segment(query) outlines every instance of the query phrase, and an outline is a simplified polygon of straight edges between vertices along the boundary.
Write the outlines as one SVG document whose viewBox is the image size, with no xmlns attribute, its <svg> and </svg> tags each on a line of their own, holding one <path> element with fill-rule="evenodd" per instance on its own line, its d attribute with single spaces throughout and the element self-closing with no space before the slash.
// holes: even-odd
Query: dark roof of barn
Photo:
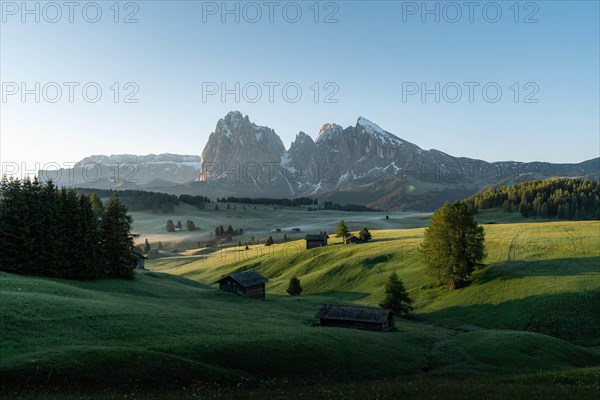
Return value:
<svg viewBox="0 0 600 400">
<path fill-rule="evenodd" d="M 305 236 L 305 240 L 317 240 L 324 241 L 329 237 L 325 234 L 308 234 Z"/>
<path fill-rule="evenodd" d="M 391 310 L 385 309 L 367 307 L 353 306 L 340 306 L 328 304 L 323 304 L 319 309 L 315 317 L 317 318 L 337 320 L 345 320 L 361 322 L 382 323 L 388 319 Z"/>
<path fill-rule="evenodd" d="M 230 274 L 222 278 L 217 282 L 219 282 L 229 277 L 233 279 L 238 283 L 244 287 L 246 287 L 268 282 L 268 279 L 256 271 L 253 270 L 249 271 L 244 271 Z"/>
</svg>

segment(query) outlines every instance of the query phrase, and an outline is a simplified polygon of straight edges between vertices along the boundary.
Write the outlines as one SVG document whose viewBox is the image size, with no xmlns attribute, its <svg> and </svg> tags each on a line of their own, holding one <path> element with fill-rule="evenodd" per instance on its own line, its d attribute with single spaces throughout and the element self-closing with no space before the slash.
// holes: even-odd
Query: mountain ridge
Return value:
<svg viewBox="0 0 600 400">
<path fill-rule="evenodd" d="M 93 169 L 103 172 L 102 180 L 69 182 L 67 186 L 132 187 L 138 186 L 146 190 L 162 190 L 166 192 L 195 193 L 216 197 L 230 196 L 249 197 L 290 197 L 313 196 L 342 203 L 363 204 L 388 210 L 430 210 L 448 201 L 468 196 L 491 185 L 554 177 L 578 177 L 600 180 L 600 157 L 574 164 L 562 163 L 500 161 L 496 162 L 451 155 L 436 149 L 426 150 L 387 131 L 363 116 L 359 116 L 354 126 L 343 127 L 333 122 L 323 124 L 315 138 L 303 132 L 298 133 L 287 149 L 275 131 L 267 126 L 257 125 L 239 111 L 231 111 L 218 121 L 199 156 L 167 154 L 140 156 L 130 155 L 92 156 L 82 159 L 69 173 L 85 174 L 90 168 L 86 163 L 93 163 Z M 107 175 L 111 170 L 119 172 L 116 177 Z"/>
</svg>

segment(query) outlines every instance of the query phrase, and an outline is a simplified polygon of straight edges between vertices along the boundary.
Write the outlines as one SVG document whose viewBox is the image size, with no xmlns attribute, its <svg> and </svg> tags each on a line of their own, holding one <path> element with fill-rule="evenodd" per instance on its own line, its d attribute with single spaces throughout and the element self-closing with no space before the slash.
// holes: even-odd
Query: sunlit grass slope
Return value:
<svg viewBox="0 0 600 400">
<path fill-rule="evenodd" d="M 306 251 L 302 240 L 269 246 L 257 245 L 246 251 L 243 247 L 227 248 L 202 256 L 163 258 L 149 263 L 151 269 L 179 275 L 211 285 L 225 274 L 236 270 L 256 269 L 269 278 L 268 293 L 284 295 L 289 279 L 293 276 L 300 277 L 304 290 L 303 295 L 320 295 L 377 306 L 384 294 L 384 284 L 390 273 L 396 270 L 415 300 L 415 310 L 419 316 L 431 322 L 457 327 L 470 325 L 490 328 L 530 330 L 570 339 L 592 339 L 600 337 L 600 297 L 600 224 L 596 221 L 582 222 L 554 222 L 499 224 L 485 225 L 488 254 L 485 267 L 475 273 L 473 283 L 468 287 L 450 293 L 445 287 L 433 287 L 431 278 L 424 274 L 417 247 L 422 238 L 423 229 L 373 231 L 373 241 L 365 244 L 353 245 L 339 244 L 340 239 L 332 237 L 329 246 Z"/>
</svg>

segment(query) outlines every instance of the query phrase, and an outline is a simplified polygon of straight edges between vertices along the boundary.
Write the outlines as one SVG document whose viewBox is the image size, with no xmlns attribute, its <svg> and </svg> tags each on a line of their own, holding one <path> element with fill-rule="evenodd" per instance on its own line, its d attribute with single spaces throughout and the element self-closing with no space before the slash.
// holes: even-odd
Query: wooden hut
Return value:
<svg viewBox="0 0 600 400">
<path fill-rule="evenodd" d="M 326 234 L 308 234 L 305 236 L 306 244 L 306 250 L 318 247 L 326 246 L 327 244 L 328 235 Z"/>
<path fill-rule="evenodd" d="M 323 304 L 319 309 L 315 317 L 320 319 L 320 325 L 327 327 L 340 327 L 378 331 L 388 331 L 392 329 L 394 325 L 393 314 L 392 310 L 357 306 L 340 306 L 328 304 Z"/>
<path fill-rule="evenodd" d="M 346 245 L 347 244 L 357 244 L 362 242 L 362 240 L 354 235 L 348 235 L 350 236 L 346 236 L 344 241 Z"/>
<path fill-rule="evenodd" d="M 269 280 L 256 271 L 252 270 L 251 271 L 247 271 L 232 273 L 222 278 L 218 281 L 220 290 L 243 295 L 250 298 L 261 299 L 265 299 L 265 284 Z"/>
</svg>

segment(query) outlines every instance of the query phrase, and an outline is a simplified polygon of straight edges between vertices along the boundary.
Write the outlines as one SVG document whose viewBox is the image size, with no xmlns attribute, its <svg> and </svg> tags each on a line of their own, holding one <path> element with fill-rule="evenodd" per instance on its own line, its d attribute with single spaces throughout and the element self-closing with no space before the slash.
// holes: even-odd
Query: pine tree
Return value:
<svg viewBox="0 0 600 400">
<path fill-rule="evenodd" d="M 160 240 L 157 245 L 157 250 L 162 251 L 163 249 L 163 244 Z"/>
<path fill-rule="evenodd" d="M 137 263 L 137 258 L 135 254 L 135 248 L 131 231 L 132 218 L 127 213 L 126 207 L 115 197 L 108 199 L 102 218 L 100 228 L 100 243 L 106 275 L 112 277 L 132 278 L 134 269 Z"/>
<path fill-rule="evenodd" d="M 398 276 L 394 271 L 390 276 L 388 281 L 385 286 L 386 298 L 380 303 L 380 307 L 389 309 L 399 316 L 409 314 L 412 310 L 412 300 Z"/>
<path fill-rule="evenodd" d="M 102 215 L 103 209 L 103 204 L 100 198 L 96 192 L 93 192 L 89 197 L 90 203 L 91 201 L 92 208 L 95 214 L 99 217 Z"/>
<path fill-rule="evenodd" d="M 81 279 L 89 279 L 102 277 L 101 255 L 99 245 L 99 222 L 98 217 L 90 198 L 80 194 L 79 199 L 80 226 L 79 233 L 80 242 L 77 248 L 77 256 L 83 260 L 84 264 L 81 269 Z"/>
<path fill-rule="evenodd" d="M 176 225 L 176 229 L 179 230 L 183 229 L 182 228 L 182 224 L 181 221 L 178 221 Z"/>
<path fill-rule="evenodd" d="M 166 228 L 167 232 L 174 232 L 175 230 L 175 226 L 172 220 L 168 220 L 166 223 Z"/>
<path fill-rule="evenodd" d="M 290 279 L 289 284 L 286 290 L 287 293 L 291 296 L 297 296 L 301 294 L 303 290 L 300 280 L 296 277 L 295 276 Z"/>
<path fill-rule="evenodd" d="M 25 200 L 22 190 L 20 180 L 3 177 L 0 188 L 0 244 L 0 268 L 4 271 L 22 273 L 27 273 L 28 266 L 24 257 L 23 244 L 26 239 L 26 233 L 22 226 L 22 215 L 26 208 Z"/>
<path fill-rule="evenodd" d="M 143 249 L 143 254 L 149 254 L 149 253 L 151 250 L 151 246 L 148 241 L 148 239 L 145 239 L 145 243 Z"/>
<path fill-rule="evenodd" d="M 370 240 L 371 240 L 372 236 L 368 229 L 369 228 L 363 227 L 359 233 L 359 237 L 362 241 L 366 242 Z"/>
<path fill-rule="evenodd" d="M 344 240 L 346 236 L 347 236 L 349 232 L 344 220 L 342 220 L 344 219 L 340 220 L 337 226 L 336 235 L 336 237 L 340 237 Z"/>
<path fill-rule="evenodd" d="M 186 224 L 186 228 L 190 231 L 194 231 L 197 230 L 197 229 L 194 222 L 191 220 L 187 220 Z"/>
<path fill-rule="evenodd" d="M 456 202 L 451 204 L 446 204 L 434 212 L 429 227 L 425 230 L 424 239 L 420 247 L 421 258 L 427 273 L 435 277 L 437 283 L 448 282 L 451 289 L 455 289 L 465 282 L 471 273 L 480 265 L 486 255 L 484 241 L 484 232 L 482 227 L 477 224 L 473 217 L 474 210 L 465 202 Z"/>
</svg>

